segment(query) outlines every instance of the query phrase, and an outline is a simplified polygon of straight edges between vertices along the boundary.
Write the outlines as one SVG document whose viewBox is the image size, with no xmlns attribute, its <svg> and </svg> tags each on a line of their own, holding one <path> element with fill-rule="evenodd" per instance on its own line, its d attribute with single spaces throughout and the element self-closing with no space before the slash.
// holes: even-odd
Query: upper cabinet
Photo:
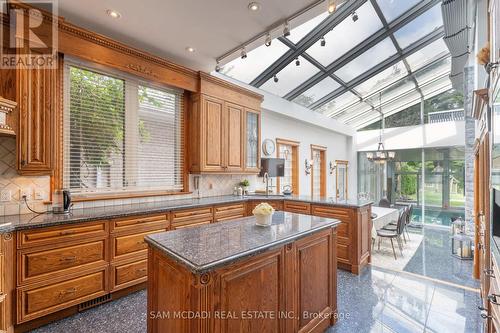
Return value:
<svg viewBox="0 0 500 333">
<path fill-rule="evenodd" d="M 17 166 L 19 174 L 34 175 L 38 175 L 51 174 L 53 167 L 54 136 L 56 111 L 58 102 L 57 93 L 57 69 L 38 69 L 18 69 L 16 77 L 17 89 L 18 115 L 17 146 Z"/>
<path fill-rule="evenodd" d="M 200 73 L 200 92 L 192 95 L 191 102 L 191 109 L 188 115 L 189 139 L 190 173 L 259 173 L 260 119 L 260 105 L 262 101 L 262 96 L 204 73 Z"/>
</svg>

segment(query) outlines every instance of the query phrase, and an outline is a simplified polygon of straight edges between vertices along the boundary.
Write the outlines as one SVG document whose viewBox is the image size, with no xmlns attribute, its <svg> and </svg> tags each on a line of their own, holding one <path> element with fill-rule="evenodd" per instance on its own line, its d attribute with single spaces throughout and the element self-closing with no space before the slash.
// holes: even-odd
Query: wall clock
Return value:
<svg viewBox="0 0 500 333">
<path fill-rule="evenodd" d="M 262 144 L 262 148 L 264 155 L 268 156 L 272 155 L 275 151 L 275 144 L 273 140 L 269 139 L 265 139 Z"/>
</svg>

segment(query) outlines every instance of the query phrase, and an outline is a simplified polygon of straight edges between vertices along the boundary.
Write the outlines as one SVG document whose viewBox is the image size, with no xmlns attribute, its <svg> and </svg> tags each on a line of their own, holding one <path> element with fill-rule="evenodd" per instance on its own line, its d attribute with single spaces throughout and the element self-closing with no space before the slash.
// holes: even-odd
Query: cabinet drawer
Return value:
<svg viewBox="0 0 500 333">
<path fill-rule="evenodd" d="M 52 244 L 58 244 L 62 242 L 77 241 L 84 239 L 103 237 L 103 238 L 107 237 L 108 231 L 108 223 L 105 221 L 98 221 L 100 222 L 84 223 L 71 225 L 51 227 L 39 229 L 26 230 L 18 232 L 18 248 L 24 248 Z"/>
<path fill-rule="evenodd" d="M 22 287 L 17 289 L 17 298 L 18 304 L 17 323 L 25 322 L 57 311 L 103 295 L 107 293 L 107 267 L 98 271 L 92 272 L 85 275 L 49 285 Z"/>
<path fill-rule="evenodd" d="M 17 255 L 19 268 L 18 271 L 18 284 L 30 283 L 38 280 L 51 279 L 57 276 L 63 276 L 69 273 L 81 271 L 83 269 L 89 269 L 106 265 L 108 256 L 106 255 L 108 242 L 106 238 L 87 243 L 70 246 L 40 250 L 28 249 L 19 250 Z"/>
<path fill-rule="evenodd" d="M 308 203 L 293 201 L 284 201 L 284 211 L 296 213 L 306 214 L 310 214 L 311 212 L 311 205 Z"/>
<path fill-rule="evenodd" d="M 142 231 L 153 230 L 157 230 L 163 228 L 166 230 L 168 229 L 168 216 L 165 214 L 158 215 L 154 215 L 142 216 L 131 218 L 116 219 L 112 221 L 111 226 L 111 233 L 122 233 Z"/>
<path fill-rule="evenodd" d="M 227 205 L 223 206 L 219 206 L 214 208 L 215 212 L 215 220 L 213 221 L 217 222 L 243 217 L 245 216 L 245 207 L 244 203 L 239 203 L 237 204 Z"/>
<path fill-rule="evenodd" d="M 259 204 L 263 202 L 267 203 L 271 206 L 277 211 L 282 211 L 283 209 L 283 201 L 279 200 L 268 200 L 270 201 L 262 200 L 257 200 L 253 201 L 249 201 L 248 204 L 247 211 L 247 215 L 252 215 L 252 212 L 255 207 Z"/>
<path fill-rule="evenodd" d="M 161 229 L 152 231 L 134 234 L 129 235 L 117 236 L 112 236 L 112 260 L 116 260 L 124 258 L 139 256 L 147 256 L 147 244 L 144 239 L 145 236 L 151 234 L 165 232 L 165 230 Z"/>
<path fill-rule="evenodd" d="M 350 209 L 346 209 L 334 207 L 325 206 L 317 205 L 312 205 L 312 215 L 330 218 L 334 218 L 339 219 L 342 221 L 346 221 L 346 222 L 351 220 L 351 211 Z"/>
<path fill-rule="evenodd" d="M 209 220 L 200 222 L 195 223 L 191 223 L 179 224 L 172 225 L 172 230 L 175 230 L 184 228 L 193 227 L 201 225 L 209 224 L 212 223 L 212 220 Z"/>
<path fill-rule="evenodd" d="M 210 222 L 213 218 L 213 211 L 211 207 L 197 209 L 181 210 L 172 212 L 172 224 L 183 224 L 191 222 L 192 223 L 200 222 L 210 220 Z"/>
<path fill-rule="evenodd" d="M 145 260 L 136 261 L 129 263 L 117 265 L 112 265 L 112 291 L 121 289 L 137 284 L 147 281 L 147 259 L 143 259 Z"/>
</svg>

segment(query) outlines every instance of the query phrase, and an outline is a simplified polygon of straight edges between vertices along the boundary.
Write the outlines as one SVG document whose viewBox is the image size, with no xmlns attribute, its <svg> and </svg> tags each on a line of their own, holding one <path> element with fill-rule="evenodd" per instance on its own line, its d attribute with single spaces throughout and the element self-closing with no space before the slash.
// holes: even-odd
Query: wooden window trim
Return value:
<svg viewBox="0 0 500 333">
<path fill-rule="evenodd" d="M 190 100 L 191 92 L 185 91 L 183 97 L 184 108 L 183 109 L 183 149 L 184 153 L 183 170 L 183 189 L 180 191 L 148 190 L 132 192 L 116 193 L 99 193 L 86 195 L 82 194 L 72 196 L 72 201 L 77 202 L 118 199 L 135 198 L 157 196 L 164 196 L 190 194 L 189 189 L 189 159 L 187 147 L 188 137 L 188 121 Z M 63 139 L 64 133 L 64 65 L 63 54 L 58 59 L 58 69 L 57 91 L 59 95 L 58 102 L 58 108 L 56 114 L 56 126 L 54 135 L 55 139 L 55 152 L 54 171 L 50 178 L 50 189 L 49 200 L 44 203 L 51 204 L 53 192 L 57 189 L 63 189 L 64 145 Z M 162 84 L 162 81 L 150 81 L 156 83 Z"/>
<path fill-rule="evenodd" d="M 311 144 L 311 160 L 314 160 L 314 152 L 319 151 L 321 157 L 320 172 L 320 197 L 326 197 L 326 153 L 327 147 L 324 146 Z M 311 170 L 311 196 L 314 196 L 314 166 Z"/>
<path fill-rule="evenodd" d="M 347 198 L 348 190 L 348 161 L 344 160 L 335 160 L 336 168 L 336 186 L 335 197 L 338 198 L 339 198 L 339 194 L 338 181 L 339 177 L 338 166 L 339 164 L 344 165 L 345 165 L 346 174 L 345 191 L 345 198 Z"/>
<path fill-rule="evenodd" d="M 280 138 L 276 138 L 276 157 L 279 157 L 280 147 L 282 145 L 288 145 L 292 147 L 292 184 L 293 194 L 298 195 L 300 190 L 299 171 L 299 150 L 300 142 L 292 140 Z M 280 176 L 277 179 L 277 189 L 278 195 L 280 190 Z"/>
</svg>

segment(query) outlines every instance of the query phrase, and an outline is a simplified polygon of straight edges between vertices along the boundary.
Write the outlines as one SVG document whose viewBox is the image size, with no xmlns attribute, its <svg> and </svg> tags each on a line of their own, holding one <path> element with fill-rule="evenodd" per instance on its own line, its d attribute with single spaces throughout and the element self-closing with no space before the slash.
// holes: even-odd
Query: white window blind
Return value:
<svg viewBox="0 0 500 333">
<path fill-rule="evenodd" d="M 83 194 L 150 191 L 154 190 L 179 191 L 183 189 L 184 140 L 183 115 L 183 91 L 149 85 L 127 76 L 116 75 L 67 64 L 65 70 L 64 159 L 64 186 L 73 192 Z"/>
</svg>

